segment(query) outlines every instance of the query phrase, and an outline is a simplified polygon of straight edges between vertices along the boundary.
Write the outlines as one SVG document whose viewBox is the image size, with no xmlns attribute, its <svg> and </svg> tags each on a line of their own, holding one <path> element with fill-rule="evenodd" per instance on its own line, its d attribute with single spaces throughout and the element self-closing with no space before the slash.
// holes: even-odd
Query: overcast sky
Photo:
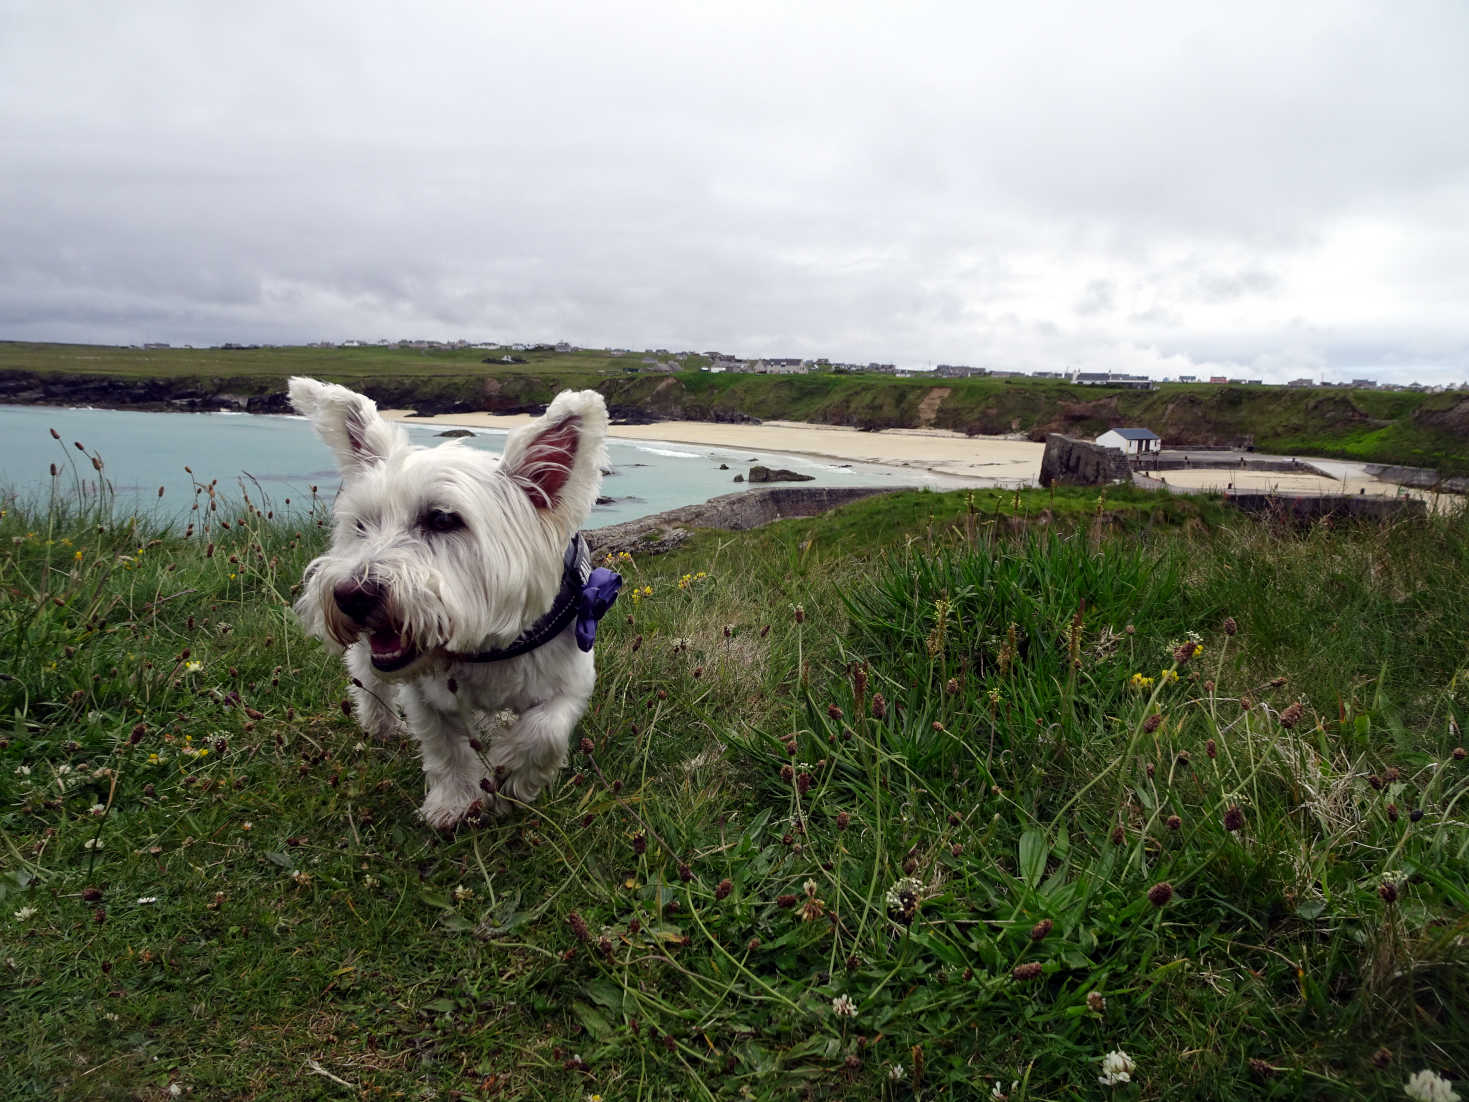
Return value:
<svg viewBox="0 0 1469 1102">
<path fill-rule="evenodd" d="M 1461 380 L 1469 376 L 1469 3 L 989 3 L 841 2 L 447 3 L 0 0 L 0 338 L 120 343 L 467 337 L 929 364 L 1291 377 Z"/>
</svg>

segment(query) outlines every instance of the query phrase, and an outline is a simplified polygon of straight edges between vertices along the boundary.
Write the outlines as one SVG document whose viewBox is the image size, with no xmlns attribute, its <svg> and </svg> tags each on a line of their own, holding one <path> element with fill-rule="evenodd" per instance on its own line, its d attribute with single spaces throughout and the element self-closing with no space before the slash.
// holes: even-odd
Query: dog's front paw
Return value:
<svg viewBox="0 0 1469 1102">
<path fill-rule="evenodd" d="M 430 790 L 420 810 L 421 817 L 432 829 L 444 831 L 452 829 L 470 816 L 484 810 L 495 799 L 474 786 L 470 786 L 456 781 L 443 783 Z"/>
</svg>

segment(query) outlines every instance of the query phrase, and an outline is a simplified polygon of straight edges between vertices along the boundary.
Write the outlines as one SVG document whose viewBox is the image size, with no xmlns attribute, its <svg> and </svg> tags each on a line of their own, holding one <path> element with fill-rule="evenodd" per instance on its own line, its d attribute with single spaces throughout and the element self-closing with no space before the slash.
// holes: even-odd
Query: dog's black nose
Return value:
<svg viewBox="0 0 1469 1102">
<path fill-rule="evenodd" d="M 333 598 L 339 609 L 355 623 L 365 623 L 372 613 L 380 607 L 386 594 L 384 589 L 376 580 L 368 579 L 349 579 L 338 582 L 333 588 Z"/>
</svg>

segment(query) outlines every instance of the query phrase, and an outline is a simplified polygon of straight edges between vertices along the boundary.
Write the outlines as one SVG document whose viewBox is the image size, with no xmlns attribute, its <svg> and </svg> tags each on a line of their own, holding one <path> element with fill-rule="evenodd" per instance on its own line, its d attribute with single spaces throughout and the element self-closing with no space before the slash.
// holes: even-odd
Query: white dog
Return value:
<svg viewBox="0 0 1469 1102">
<path fill-rule="evenodd" d="M 587 707 L 595 676 L 591 647 L 597 619 L 615 597 L 620 578 L 608 570 L 591 571 L 586 543 L 577 533 L 595 501 L 605 457 L 608 418 L 602 397 L 596 391 L 562 392 L 541 419 L 510 434 L 501 458 L 451 440 L 431 449 L 410 444 L 402 429 L 382 419 L 371 399 L 340 386 L 298 376 L 289 382 L 289 400 L 333 450 L 344 481 L 335 505 L 331 548 L 308 566 L 296 611 L 308 633 L 345 652 L 359 722 L 369 734 L 382 738 L 397 728 L 400 707 L 421 750 L 428 791 L 420 813 L 433 828 L 448 829 L 480 807 L 502 814 L 513 800 L 531 802 L 565 765 L 571 733 Z M 517 714 L 514 723 L 479 744 L 503 709 Z"/>
</svg>

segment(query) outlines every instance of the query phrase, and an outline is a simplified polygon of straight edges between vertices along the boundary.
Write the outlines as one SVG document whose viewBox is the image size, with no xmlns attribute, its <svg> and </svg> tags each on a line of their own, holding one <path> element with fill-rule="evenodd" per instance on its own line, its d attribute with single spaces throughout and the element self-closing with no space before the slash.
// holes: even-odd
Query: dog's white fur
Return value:
<svg viewBox="0 0 1469 1102">
<path fill-rule="evenodd" d="M 330 548 L 308 566 L 295 609 L 306 631 L 345 655 L 358 720 L 366 732 L 381 739 L 397 729 L 399 707 L 421 751 L 428 792 L 420 813 L 433 828 L 448 829 L 478 808 L 504 813 L 513 801 L 533 801 L 564 765 L 571 733 L 587 707 L 595 679 L 593 654 L 578 649 L 571 628 L 523 656 L 484 664 L 457 658 L 508 645 L 552 606 L 561 583 L 564 551 L 594 505 L 603 467 L 608 420 L 603 398 L 595 391 L 561 392 L 539 420 L 510 434 L 501 458 L 451 440 L 431 449 L 410 444 L 403 429 L 381 418 L 373 401 L 341 386 L 298 376 L 289 380 L 289 400 L 333 450 L 342 476 Z M 371 585 L 370 610 L 344 610 L 339 596 Z M 508 730 L 493 731 L 492 717 L 508 708 L 518 716 Z M 478 753 L 470 738 L 492 740 Z"/>
</svg>

